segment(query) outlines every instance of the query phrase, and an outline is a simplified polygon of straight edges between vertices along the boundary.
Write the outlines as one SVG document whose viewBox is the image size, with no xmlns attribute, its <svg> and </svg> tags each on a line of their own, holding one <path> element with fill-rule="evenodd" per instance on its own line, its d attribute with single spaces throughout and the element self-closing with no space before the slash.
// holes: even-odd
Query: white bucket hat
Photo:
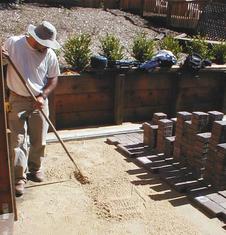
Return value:
<svg viewBox="0 0 226 235">
<path fill-rule="evenodd" d="M 61 47 L 59 43 L 56 41 L 56 37 L 57 33 L 56 28 L 50 23 L 46 21 L 43 21 L 40 25 L 36 26 L 35 26 L 31 24 L 28 27 L 28 33 L 39 43 L 44 46 L 54 49 L 58 49 Z"/>
</svg>

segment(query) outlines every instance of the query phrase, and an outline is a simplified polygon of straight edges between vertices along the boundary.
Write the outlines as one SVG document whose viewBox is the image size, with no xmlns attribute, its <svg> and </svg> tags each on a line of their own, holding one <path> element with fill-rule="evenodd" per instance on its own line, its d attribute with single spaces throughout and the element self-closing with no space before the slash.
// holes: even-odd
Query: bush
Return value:
<svg viewBox="0 0 226 235">
<path fill-rule="evenodd" d="M 134 38 L 133 42 L 132 51 L 132 56 L 137 60 L 141 62 L 143 62 L 152 58 L 154 54 L 154 48 L 155 44 L 153 40 L 147 38 L 145 33 L 140 33 Z"/>
<path fill-rule="evenodd" d="M 177 58 L 178 56 L 178 54 L 182 52 L 182 48 L 179 43 L 178 40 L 169 35 L 164 38 L 163 39 L 160 43 L 160 47 L 161 49 L 171 51 Z"/>
<path fill-rule="evenodd" d="M 109 34 L 107 34 L 106 37 L 105 37 L 100 40 L 101 46 L 101 50 L 103 51 L 103 55 L 110 61 L 122 60 L 121 59 L 123 58 L 123 51 L 124 49 L 122 45 L 121 47 L 120 40 L 113 35 Z"/>
<path fill-rule="evenodd" d="M 84 70 L 89 64 L 90 62 L 91 52 L 90 48 L 91 42 L 91 36 L 87 34 L 81 34 L 77 36 L 73 36 L 67 40 L 63 47 L 64 57 L 65 61 L 71 66 L 74 67 L 80 71 Z"/>
<path fill-rule="evenodd" d="M 195 37 L 194 37 L 191 43 L 189 45 L 188 42 L 186 47 L 189 54 L 196 53 L 198 53 L 201 57 L 205 59 L 207 58 L 211 58 L 211 54 L 208 47 L 208 43 L 204 40 L 206 39 L 204 38 L 199 35 Z"/>
<path fill-rule="evenodd" d="M 178 54 L 182 52 L 182 48 L 179 44 L 178 40 L 175 39 L 171 36 L 166 36 L 160 43 L 160 48 L 162 49 L 171 51 L 177 58 L 178 56 Z"/>
<path fill-rule="evenodd" d="M 215 45 L 213 46 L 212 51 L 213 60 L 217 63 L 219 64 L 223 64 L 226 63 L 226 42 L 222 42 L 221 44 Z"/>
</svg>

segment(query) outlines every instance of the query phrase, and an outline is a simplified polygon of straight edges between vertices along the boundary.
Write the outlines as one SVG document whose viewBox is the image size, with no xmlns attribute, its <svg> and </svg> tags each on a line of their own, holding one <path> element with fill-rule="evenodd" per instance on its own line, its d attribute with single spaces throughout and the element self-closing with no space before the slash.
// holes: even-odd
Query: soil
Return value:
<svg viewBox="0 0 226 235">
<path fill-rule="evenodd" d="M 5 5 L 0 3 L 0 42 L 5 40 L 8 36 L 23 34 L 27 32 L 27 28 L 29 24 L 37 25 L 44 20 L 51 22 L 56 28 L 58 32 L 57 39 L 62 46 L 68 38 L 74 35 L 82 33 L 87 33 L 91 35 L 92 40 L 91 53 L 96 54 L 101 53 L 99 40 L 108 33 L 113 34 L 120 39 L 121 44 L 124 46 L 124 59 L 131 59 L 131 47 L 134 37 L 140 32 L 145 32 L 148 38 L 155 38 L 163 32 L 169 34 L 176 35 L 179 33 L 162 28 L 153 28 L 148 21 L 137 15 L 136 15 L 118 10 L 86 8 L 76 7 L 70 9 L 61 7 L 50 7 L 33 4 L 22 4 L 15 8 L 10 8 Z M 65 64 L 62 51 L 59 55 L 61 64 Z"/>
<path fill-rule="evenodd" d="M 49 234 L 60 235 L 65 234 L 69 235 L 80 234 L 88 235 L 100 234 L 133 234 L 148 235 L 152 234 L 205 235 L 218 235 L 225 234 L 224 225 L 221 221 L 215 218 L 211 219 L 204 214 L 193 207 L 185 196 L 176 192 L 160 180 L 157 175 L 153 175 L 145 170 L 135 165 L 132 159 L 128 159 L 115 150 L 115 146 L 105 143 L 105 138 L 98 139 L 66 142 L 68 149 L 84 174 L 89 178 L 90 184 L 82 185 L 74 179 L 73 173 L 75 169 L 59 143 L 48 144 L 47 149 L 47 156 L 44 160 L 44 164 L 46 179 L 45 183 L 38 183 L 28 182 L 26 186 L 26 192 L 22 198 L 17 198 L 17 206 L 19 219 L 14 226 L 14 235 L 31 235 Z"/>
</svg>

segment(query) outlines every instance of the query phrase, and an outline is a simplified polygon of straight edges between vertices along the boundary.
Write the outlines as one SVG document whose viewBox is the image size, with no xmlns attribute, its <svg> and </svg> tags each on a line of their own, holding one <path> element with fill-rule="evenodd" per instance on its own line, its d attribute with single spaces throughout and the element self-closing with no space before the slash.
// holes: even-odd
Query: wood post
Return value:
<svg viewBox="0 0 226 235">
<path fill-rule="evenodd" d="M 170 76 L 172 76 L 171 81 L 172 79 L 171 88 L 171 99 L 169 112 L 169 116 L 171 117 L 175 117 L 177 112 L 179 108 L 180 102 L 180 87 L 179 89 L 180 83 L 180 79 L 181 79 L 178 73 L 174 73 Z"/>
<path fill-rule="evenodd" d="M 125 84 L 125 74 L 119 74 L 115 79 L 115 90 L 114 95 L 115 93 L 114 106 L 114 116 L 115 124 L 122 124 L 123 120 L 124 112 L 124 102 Z"/>
<path fill-rule="evenodd" d="M 49 99 L 49 117 L 53 125 L 56 126 L 56 117 L 55 102 L 55 93 L 54 91 L 50 94 Z M 50 132 L 54 131 L 52 130 L 50 126 L 49 131 Z"/>
<path fill-rule="evenodd" d="M 4 80 L 3 71 L 2 52 L 0 47 L 0 134 L 0 170 L 0 215 L 3 214 L 7 214 L 14 213 L 14 219 L 17 220 L 16 207 L 15 198 L 14 194 L 13 165 L 11 160 L 9 148 L 8 137 L 9 132 L 7 128 L 6 114 L 5 103 L 5 95 Z"/>
</svg>

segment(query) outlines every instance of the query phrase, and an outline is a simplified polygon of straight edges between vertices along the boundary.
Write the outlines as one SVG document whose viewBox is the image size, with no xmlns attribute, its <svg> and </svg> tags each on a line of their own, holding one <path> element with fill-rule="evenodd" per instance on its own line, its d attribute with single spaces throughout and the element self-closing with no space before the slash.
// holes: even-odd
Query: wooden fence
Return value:
<svg viewBox="0 0 226 235">
<path fill-rule="evenodd" d="M 168 8 L 168 1 L 164 0 L 145 0 L 144 3 L 143 12 L 143 16 L 152 16 L 165 17 L 167 16 Z"/>
<path fill-rule="evenodd" d="M 205 0 L 198 0 L 200 1 L 194 0 L 187 1 L 179 0 L 181 1 L 169 2 L 169 6 L 168 8 L 169 12 L 167 21 L 170 26 L 182 28 L 195 29 L 197 25 L 201 15 L 203 9 L 207 3 L 207 1 Z"/>
<path fill-rule="evenodd" d="M 143 12 L 143 16 L 154 16 L 163 17 L 169 26 L 177 27 L 182 28 L 195 29 L 200 18 L 203 9 L 207 3 L 209 1 L 205 0 L 186 0 L 188 1 L 180 0 L 145 0 L 144 3 Z"/>
<path fill-rule="evenodd" d="M 116 8 L 120 8 L 120 0 L 104 0 L 104 8 L 111 8 L 109 9 Z"/>
<path fill-rule="evenodd" d="M 143 14 L 143 7 L 144 1 L 142 0 L 120 0 L 120 9 L 127 11 L 138 12 L 142 14 Z"/>
</svg>

